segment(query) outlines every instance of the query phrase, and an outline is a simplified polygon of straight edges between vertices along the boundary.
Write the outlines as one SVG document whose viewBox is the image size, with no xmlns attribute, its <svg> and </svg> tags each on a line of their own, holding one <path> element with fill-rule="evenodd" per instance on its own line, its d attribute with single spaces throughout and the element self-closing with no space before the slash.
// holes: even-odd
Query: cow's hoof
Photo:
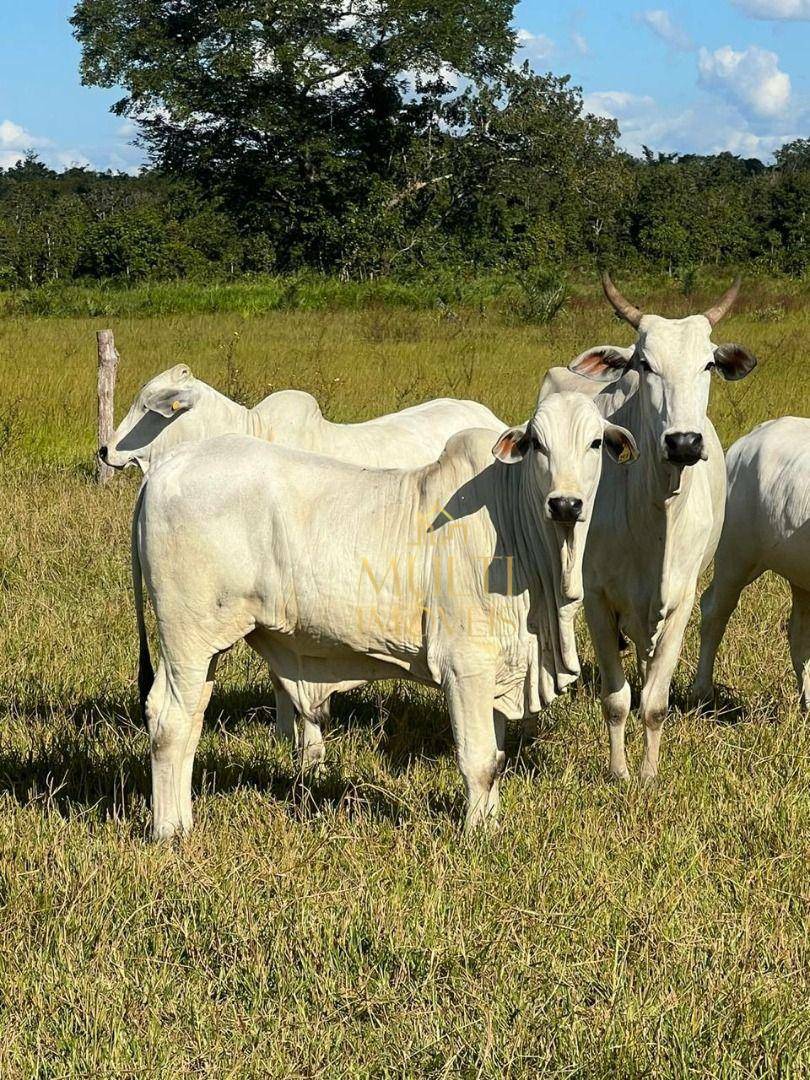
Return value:
<svg viewBox="0 0 810 1080">
<path fill-rule="evenodd" d="M 643 766 L 639 774 L 639 783 L 642 788 L 649 789 L 655 786 L 657 781 L 657 772 L 646 771 Z"/>
<path fill-rule="evenodd" d="M 468 837 L 479 835 L 495 835 L 501 831 L 501 824 L 499 818 L 493 813 L 488 814 L 476 812 L 467 815 L 464 825 L 464 835 Z"/>
<path fill-rule="evenodd" d="M 686 694 L 686 703 L 688 710 L 705 711 L 712 706 L 714 698 L 714 691 L 713 687 L 700 686 L 697 684 L 692 684 Z"/>
<path fill-rule="evenodd" d="M 304 754 L 301 758 L 300 763 L 300 771 L 307 780 L 311 782 L 318 782 L 324 777 L 326 770 L 323 753 L 310 755 Z"/>
<path fill-rule="evenodd" d="M 610 771 L 610 778 L 611 782 L 619 784 L 627 784 L 630 780 L 630 774 L 629 769 L 625 766 L 623 769 Z"/>
<path fill-rule="evenodd" d="M 523 720 L 522 729 L 521 729 L 523 738 L 530 740 L 537 737 L 539 730 L 538 721 L 536 717 L 530 717 Z"/>
<path fill-rule="evenodd" d="M 152 840 L 156 843 L 165 843 L 170 842 L 183 836 L 185 831 L 180 823 L 164 822 L 162 823 L 153 825 L 152 834 Z"/>
</svg>

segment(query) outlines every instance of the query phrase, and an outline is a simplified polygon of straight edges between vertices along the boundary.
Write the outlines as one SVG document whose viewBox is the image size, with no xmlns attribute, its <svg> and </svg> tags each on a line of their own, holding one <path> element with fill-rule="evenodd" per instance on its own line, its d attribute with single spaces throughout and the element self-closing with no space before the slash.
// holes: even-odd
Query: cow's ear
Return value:
<svg viewBox="0 0 810 1080">
<path fill-rule="evenodd" d="M 717 371 L 725 379 L 731 381 L 742 379 L 752 371 L 757 364 L 757 358 L 742 346 L 735 343 L 725 343 L 716 347 L 714 351 L 714 363 Z"/>
<path fill-rule="evenodd" d="M 522 426 L 506 430 L 498 439 L 492 450 L 493 456 L 503 463 L 513 464 L 522 460 L 531 447 L 532 441 L 530 436 Z"/>
<path fill-rule="evenodd" d="M 616 462 L 623 464 L 638 459 L 639 451 L 633 435 L 627 429 L 605 422 L 603 441 L 605 449 Z"/>
<path fill-rule="evenodd" d="M 145 403 L 148 409 L 168 418 L 179 412 L 189 410 L 196 404 L 199 395 L 196 387 L 190 385 L 170 387 L 158 390 L 149 396 Z"/>
<path fill-rule="evenodd" d="M 618 380 L 624 373 L 630 365 L 635 351 L 635 346 L 624 348 L 605 345 L 601 345 L 588 349 L 569 363 L 569 370 L 590 380 L 601 382 L 612 382 Z"/>
</svg>

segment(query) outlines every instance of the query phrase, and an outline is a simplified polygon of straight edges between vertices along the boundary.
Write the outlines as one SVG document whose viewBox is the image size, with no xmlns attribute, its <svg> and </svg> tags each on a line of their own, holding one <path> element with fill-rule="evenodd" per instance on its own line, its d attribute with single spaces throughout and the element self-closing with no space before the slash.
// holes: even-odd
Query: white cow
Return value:
<svg viewBox="0 0 810 1080">
<path fill-rule="evenodd" d="M 249 410 L 193 376 L 188 366 L 180 364 L 154 377 L 142 388 L 108 444 L 100 449 L 99 457 L 112 467 L 121 468 L 136 463 L 145 474 L 163 455 L 180 444 L 229 433 L 252 435 L 280 445 L 315 452 L 361 466 L 413 468 L 436 460 L 452 434 L 476 426 L 499 434 L 507 426 L 484 406 L 471 400 L 437 399 L 362 423 L 338 424 L 325 420 L 315 399 L 308 393 L 291 389 L 274 393 Z M 297 742 L 294 708 L 285 691 L 276 688 L 277 732 L 288 741 Z M 142 657 L 140 681 L 142 702 L 153 677 L 146 658 Z M 322 703 L 321 720 L 328 718 L 329 702 Z"/>
<path fill-rule="evenodd" d="M 280 445 L 314 452 L 361 465 L 381 467 L 416 467 L 437 459 L 450 435 L 470 427 L 482 427 L 497 433 L 506 427 L 488 408 L 474 401 L 437 399 L 361 423 L 337 424 L 324 419 L 315 397 L 298 390 L 283 390 L 270 395 L 249 410 L 193 376 L 188 366 L 180 364 L 154 377 L 142 388 L 108 444 L 99 450 L 100 459 L 118 469 L 136 462 L 144 473 L 166 452 L 179 444 L 230 433 L 252 435 Z"/>
<path fill-rule="evenodd" d="M 492 450 L 492 433 L 476 428 L 452 437 L 437 462 L 416 470 L 371 470 L 234 435 L 180 447 L 156 465 L 145 480 L 133 524 L 133 564 L 142 652 L 146 647 L 141 590 L 141 567 L 157 616 L 162 658 L 146 704 L 152 751 L 154 835 L 159 839 L 191 827 L 191 779 L 194 756 L 219 654 L 242 638 L 268 661 L 275 681 L 288 693 L 303 719 L 305 746 L 317 761 L 324 752 L 316 712 L 329 693 L 370 680 L 404 677 L 444 689 L 468 797 L 468 827 L 496 814 L 503 755 L 503 718 L 524 717 L 579 674 L 572 620 L 582 600 L 582 553 L 605 448 L 619 461 L 637 455 L 631 434 L 605 421 L 583 395 L 560 394 L 541 403 L 526 427 L 504 431 Z"/>
<path fill-rule="evenodd" d="M 587 392 L 600 409 L 635 435 L 643 462 L 632 470 L 618 470 L 608 461 L 594 508 L 590 539 L 585 559 L 585 611 L 600 669 L 602 707 L 610 738 L 610 772 L 617 780 L 629 778 L 623 737 L 632 697 L 620 657 L 621 634 L 635 643 L 643 683 L 640 708 L 646 739 L 640 779 L 647 782 L 657 775 L 661 730 L 668 706 L 670 684 L 694 600 L 698 576 L 712 558 L 720 536 L 725 498 L 725 473 L 722 448 L 706 413 L 712 370 L 727 379 L 742 379 L 756 364 L 755 358 L 739 345 L 713 345 L 711 330 L 737 297 L 739 281 L 706 313 L 675 320 L 644 314 L 624 299 L 605 273 L 602 286 L 615 310 L 637 330 L 637 341 L 629 347 L 597 346 L 585 351 L 568 366 L 576 376 L 599 382 L 616 381 L 615 394 Z M 557 389 L 573 377 L 554 372 L 550 378 Z M 636 392 L 628 381 L 631 375 L 637 382 Z"/>
<path fill-rule="evenodd" d="M 810 419 L 787 417 L 764 423 L 732 445 L 727 456 L 728 486 L 725 521 L 715 560 L 713 581 L 701 599 L 702 622 L 700 660 L 691 693 L 696 702 L 712 699 L 715 657 L 728 621 L 737 604 L 741 590 L 769 569 L 790 581 L 793 601 L 789 630 L 790 646 L 802 707 L 810 711 Z"/>
</svg>

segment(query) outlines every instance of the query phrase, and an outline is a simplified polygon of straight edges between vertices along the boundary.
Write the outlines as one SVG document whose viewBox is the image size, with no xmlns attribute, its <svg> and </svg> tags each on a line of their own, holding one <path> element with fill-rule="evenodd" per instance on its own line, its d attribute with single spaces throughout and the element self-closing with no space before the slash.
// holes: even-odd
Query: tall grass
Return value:
<svg viewBox="0 0 810 1080">
<path fill-rule="evenodd" d="M 253 316 L 275 311 L 322 311 L 387 306 L 417 310 L 498 307 L 501 297 L 512 298 L 520 294 L 520 282 L 511 276 L 497 275 L 464 279 L 454 274 L 434 274 L 401 281 L 385 278 L 354 282 L 310 273 L 274 276 L 208 283 L 187 280 L 147 283 L 127 288 L 113 282 L 46 286 L 0 293 L 0 314 L 58 317 L 124 317 L 134 315 L 229 313 Z"/>
<path fill-rule="evenodd" d="M 546 268 L 476 274 L 451 266 L 444 271 L 426 271 L 403 279 L 381 278 L 352 282 L 310 272 L 207 282 L 191 280 L 149 281 L 133 286 L 113 281 L 46 285 L 0 293 L 0 317 L 18 316 L 70 318 L 118 318 L 173 315 L 232 314 L 253 317 L 278 311 L 353 311 L 376 308 L 434 311 L 447 318 L 474 313 L 509 322 L 550 323 L 564 307 L 570 292 L 586 300 L 593 295 L 593 270 L 570 274 L 566 280 L 557 270 Z M 689 269 L 679 282 L 663 273 L 636 273 L 631 282 L 640 295 L 665 298 L 670 307 L 676 290 L 688 301 L 698 295 L 721 291 L 729 283 L 718 273 Z M 766 298 L 795 305 L 807 292 L 808 282 L 793 278 L 774 280 L 761 278 L 747 282 L 748 304 Z M 777 310 L 773 303 L 762 310 Z"/>
<path fill-rule="evenodd" d="M 461 309 L 455 316 L 383 305 L 354 310 L 191 313 L 0 319 L 0 530 L 0 1077 L 264 1077 L 805 1076 L 810 1062 L 807 934 L 808 732 L 798 712 L 785 637 L 787 589 L 769 576 L 746 592 L 720 657 L 717 675 L 728 688 L 725 710 L 705 718 L 681 710 L 698 643 L 693 620 L 676 680 L 659 785 L 651 792 L 606 782 L 606 747 L 593 686 L 592 653 L 582 634 L 583 685 L 542 717 L 540 736 L 528 745 L 512 729 L 500 835 L 460 839 L 461 792 L 444 705 L 431 691 L 389 684 L 341 698 L 329 740 L 325 778 L 305 785 L 273 738 L 272 697 L 261 662 L 240 646 L 224 661 L 196 764 L 197 832 L 172 849 L 148 845 L 148 741 L 136 715 L 134 628 L 128 578 L 128 525 L 138 477 L 124 474 L 102 492 L 93 486 L 95 330 L 111 321 L 121 355 L 118 416 L 146 377 L 181 360 L 208 381 L 252 401 L 285 385 L 313 390 L 332 419 L 356 420 L 450 391 L 484 401 L 509 423 L 527 418 L 544 371 L 597 342 L 627 343 L 631 332 L 613 319 L 593 290 L 575 287 L 568 306 L 550 326 L 527 326 Z M 763 284 L 751 290 L 715 337 L 741 341 L 760 356 L 760 368 L 745 382 L 715 386 L 711 411 L 725 444 L 767 416 L 809 412 L 810 376 L 805 358 L 810 308 L 802 294 Z M 689 299 L 660 287 L 637 299 L 674 315 L 708 304 L 705 287 Z M 630 758 L 640 754 L 640 733 L 631 727 Z"/>
</svg>

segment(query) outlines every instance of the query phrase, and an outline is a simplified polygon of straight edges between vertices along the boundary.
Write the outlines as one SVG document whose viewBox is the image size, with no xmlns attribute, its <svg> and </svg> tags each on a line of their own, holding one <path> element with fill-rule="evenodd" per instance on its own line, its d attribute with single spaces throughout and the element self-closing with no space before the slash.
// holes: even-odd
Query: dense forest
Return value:
<svg viewBox="0 0 810 1080">
<path fill-rule="evenodd" d="M 57 175 L 33 155 L 0 174 L 0 289 L 79 279 L 202 279 L 309 269 L 354 281 L 380 276 L 404 277 L 433 269 L 469 272 L 589 269 L 600 262 L 685 275 L 715 263 L 802 275 L 810 262 L 810 138 L 783 145 L 770 165 L 726 153 L 710 156 L 660 154 L 647 150 L 640 160 L 620 150 L 617 123 L 585 112 L 581 92 L 568 78 L 515 67 L 511 0 L 278 0 L 269 12 L 265 0 L 217 0 L 202 5 L 173 0 L 80 0 L 72 21 L 86 83 L 126 90 L 114 111 L 133 120 L 151 164 L 138 177 L 71 169 Z"/>
</svg>

